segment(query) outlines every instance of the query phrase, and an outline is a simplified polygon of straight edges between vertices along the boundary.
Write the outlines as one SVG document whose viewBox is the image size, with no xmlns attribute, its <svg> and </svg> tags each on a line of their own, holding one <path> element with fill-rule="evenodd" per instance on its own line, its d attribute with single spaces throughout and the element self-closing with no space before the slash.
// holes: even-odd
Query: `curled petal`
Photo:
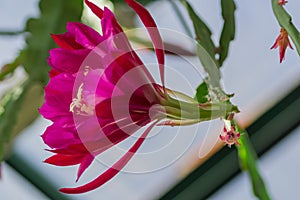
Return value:
<svg viewBox="0 0 300 200">
<path fill-rule="evenodd" d="M 77 173 L 77 177 L 76 182 L 77 182 L 83 173 L 90 165 L 94 159 L 94 156 L 90 154 L 87 154 L 82 160 Z"/>
<path fill-rule="evenodd" d="M 64 188 L 60 189 L 61 192 L 71 194 L 75 194 L 87 192 L 95 189 L 99 187 L 107 182 L 112 178 L 119 173 L 119 172 L 129 161 L 137 151 L 140 147 L 151 130 L 155 125 L 158 122 L 154 122 L 147 128 L 141 136 L 136 142 L 123 157 L 114 164 L 114 165 L 92 181 L 82 186 L 81 186 L 74 188 Z"/>
<path fill-rule="evenodd" d="M 84 1 L 87 6 L 91 9 L 93 13 L 101 19 L 102 19 L 103 15 L 103 10 L 93 3 L 87 0 Z"/>
<path fill-rule="evenodd" d="M 146 9 L 140 4 L 134 0 L 126 0 L 126 2 L 138 15 L 143 23 L 146 27 L 152 41 L 156 54 L 159 65 L 161 81 L 162 81 L 162 85 L 164 85 L 164 46 L 159 31 L 155 22 L 148 10 Z"/>
</svg>

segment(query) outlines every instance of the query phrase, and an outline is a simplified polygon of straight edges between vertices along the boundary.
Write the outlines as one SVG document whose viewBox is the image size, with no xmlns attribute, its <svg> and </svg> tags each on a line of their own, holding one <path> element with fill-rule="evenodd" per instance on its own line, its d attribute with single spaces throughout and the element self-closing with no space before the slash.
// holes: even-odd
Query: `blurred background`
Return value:
<svg viewBox="0 0 300 200">
<path fill-rule="evenodd" d="M 217 141 L 223 122 L 218 120 L 187 127 L 174 128 L 170 127 L 156 128 L 135 157 L 121 173 L 101 188 L 85 194 L 75 195 L 62 195 L 56 191 L 61 187 L 80 185 L 93 179 L 106 169 L 112 151 L 102 155 L 84 175 L 79 182 L 75 184 L 76 167 L 56 167 L 42 163 L 51 154 L 43 149 L 48 148 L 43 143 L 40 136 L 51 122 L 24 108 L 38 107 L 42 101 L 42 85 L 48 82 L 44 77 L 48 70 L 46 63 L 33 62 L 32 69 L 18 67 L 13 74 L 0 82 L 1 104 L 9 92 L 16 94 L 27 91 L 23 101 L 9 109 L 12 114 L 0 117 L 0 124 L 7 120 L 11 120 L 14 126 L 25 127 L 11 144 L 11 148 L 6 148 L 8 162 L 2 165 L 2 178 L 0 182 L 1 199 L 127 199 L 131 200 L 158 199 L 169 193 L 173 187 L 190 176 L 192 172 L 224 146 Z M 286 57 L 283 63 L 279 64 L 278 50 L 269 50 L 279 34 L 280 29 L 272 12 L 270 1 L 237 1 L 236 22 L 236 37 L 230 48 L 229 55 L 222 69 L 223 85 L 226 92 L 235 94 L 233 101 L 242 112 L 236 116 L 238 121 L 244 128 L 249 127 L 275 107 L 293 91 L 295 102 L 299 104 L 299 90 L 300 76 L 299 54 L 287 48 Z M 175 44 L 187 53 L 181 56 L 167 55 L 166 74 L 166 83 L 167 87 L 193 95 L 195 89 L 204 76 L 199 62 L 193 54 L 195 48 L 188 38 L 193 29 L 186 12 L 178 1 L 164 1 L 147 2 L 147 7 L 162 30 L 163 40 L 168 43 Z M 300 143 L 299 115 L 286 113 L 284 120 L 276 123 L 278 127 L 288 126 L 288 135 L 259 158 L 259 167 L 273 199 L 297 199 L 300 194 L 298 188 L 300 181 L 298 176 Z M 26 45 L 25 39 L 29 33 L 21 33 L 28 18 L 38 17 L 40 13 L 39 0 L 1 0 L 0 27 L 0 66 L 12 62 Z M 256 199 L 252 193 L 250 180 L 245 173 L 240 173 L 231 181 L 227 181 L 221 186 L 217 187 L 209 199 Z M 190 0 L 193 7 L 207 23 L 213 32 L 213 41 L 218 41 L 223 23 L 221 14 L 219 1 Z M 128 27 L 142 27 L 141 23 L 125 5 L 115 6 L 109 1 L 94 0 L 99 5 L 107 5 L 116 12 L 121 24 Z M 141 51 L 140 55 L 155 78 L 159 80 L 157 69 L 153 63 L 154 53 Z M 300 27 L 299 1 L 290 0 L 285 7 L 292 15 L 296 26 Z M 82 21 L 100 30 L 99 21 L 85 8 Z M 272 136 L 272 129 L 265 128 L 258 142 L 264 145 Z M 82 6 L 81 1 L 75 1 L 81 5 L 65 11 L 67 15 L 73 16 L 72 20 L 82 13 L 72 13 Z M 50 7 L 61 12 L 54 1 L 44 0 L 43 8 Z M 37 81 L 26 90 L 27 71 Z M 37 54 L 27 54 L 27 64 L 34 60 L 45 60 Z M 188 23 L 189 29 L 181 25 L 178 11 Z M 272 119 L 281 114 L 284 110 L 273 110 Z M 52 26 L 55 22 L 60 23 L 60 17 L 48 24 L 45 18 L 45 25 Z M 225 166 L 219 166 L 220 173 L 226 173 Z M 54 33 L 61 33 L 65 31 L 62 26 Z M 44 38 L 50 37 L 50 32 L 39 42 L 48 42 Z M 17 133 L 23 128 L 9 128 Z M 297 121 L 293 126 L 285 124 L 292 121 Z M 120 144 L 119 148 L 125 148 L 128 144 Z M 1 105 L 0 114 L 6 111 Z M 191 185 L 183 188 L 188 192 Z M 13 34 L 3 34 L 6 32 L 16 32 Z M 197 185 L 197 189 L 201 191 L 201 185 Z M 263 130 L 265 123 L 259 126 Z M 6 130 L 0 125 L 0 131 Z M 15 115 L 22 111 L 22 116 Z M 45 44 L 45 48 L 53 46 Z M 0 137 L 6 134 L 0 132 Z M 141 44 L 135 44 L 138 48 Z"/>
</svg>

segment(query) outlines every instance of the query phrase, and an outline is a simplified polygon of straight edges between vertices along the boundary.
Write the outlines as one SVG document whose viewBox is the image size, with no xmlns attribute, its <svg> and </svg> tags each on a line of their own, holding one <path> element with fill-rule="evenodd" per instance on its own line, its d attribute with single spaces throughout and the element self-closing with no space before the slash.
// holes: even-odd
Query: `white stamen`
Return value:
<svg viewBox="0 0 300 200">
<path fill-rule="evenodd" d="M 83 87 L 83 83 L 79 86 L 77 94 L 77 98 L 73 98 L 72 103 L 70 105 L 70 112 L 76 113 L 76 114 L 85 116 L 89 116 L 94 114 L 94 110 L 93 106 L 87 104 L 87 102 L 83 99 L 82 95 Z"/>
</svg>

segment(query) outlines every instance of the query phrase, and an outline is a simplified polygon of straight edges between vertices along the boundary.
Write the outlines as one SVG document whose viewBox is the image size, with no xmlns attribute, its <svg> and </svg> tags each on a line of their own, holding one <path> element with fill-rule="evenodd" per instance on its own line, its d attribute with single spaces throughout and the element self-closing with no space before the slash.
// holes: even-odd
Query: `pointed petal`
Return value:
<svg viewBox="0 0 300 200">
<path fill-rule="evenodd" d="M 126 50 L 130 50 L 131 48 L 128 40 L 121 27 L 117 21 L 112 11 L 105 7 L 103 13 L 103 17 L 101 20 L 101 24 L 103 35 L 105 38 L 110 37 L 114 35 L 119 34 L 118 37 L 123 37 L 121 38 L 125 46 L 127 46 L 126 49 Z M 114 39 L 116 39 L 115 37 Z M 128 47 L 129 45 L 129 49 Z"/>
<path fill-rule="evenodd" d="M 275 42 L 270 49 L 273 49 L 278 47 L 278 40 L 277 38 Z"/>
<path fill-rule="evenodd" d="M 92 50 L 93 49 L 102 42 L 103 39 L 99 33 L 90 27 L 82 23 L 78 22 L 68 22 L 66 28 L 69 32 L 69 33 L 73 35 L 74 38 L 77 45 L 80 45 L 85 48 L 88 49 Z"/>
<path fill-rule="evenodd" d="M 59 125 L 55 123 L 54 123 L 46 129 L 46 130 L 42 136 L 42 138 L 45 144 L 52 148 L 62 148 L 72 144 L 75 144 L 80 142 L 80 139 L 75 137 L 74 133 L 68 130 L 63 128 Z"/>
<path fill-rule="evenodd" d="M 67 38 L 69 37 L 65 37 L 67 33 L 66 34 L 54 35 L 56 34 L 51 34 L 51 36 L 57 45 L 62 48 L 68 50 L 74 50 L 75 48 L 73 47 L 75 43 L 74 41 L 72 42 L 68 42 Z"/>
<path fill-rule="evenodd" d="M 280 62 L 281 64 L 284 59 L 285 55 L 286 47 L 280 46 L 279 48 Z"/>
<path fill-rule="evenodd" d="M 225 137 L 221 135 L 219 135 L 220 140 L 225 141 Z"/>
<path fill-rule="evenodd" d="M 69 155 L 82 154 L 87 154 L 88 152 L 88 151 L 84 145 L 85 144 L 79 143 L 75 144 L 72 144 L 68 146 L 63 148 L 53 149 L 48 150 L 46 149 L 47 151 L 59 154 Z"/>
<path fill-rule="evenodd" d="M 83 156 L 84 155 L 68 155 L 56 154 L 46 159 L 44 162 L 50 164 L 58 166 L 68 166 L 75 165 L 81 163 Z"/>
<path fill-rule="evenodd" d="M 71 155 L 73 155 L 79 153 L 75 150 L 71 149 L 68 147 L 64 148 L 54 149 L 44 149 L 47 151 L 58 154 Z"/>
<path fill-rule="evenodd" d="M 102 19 L 103 15 L 103 10 L 93 3 L 87 0 L 84 1 L 86 5 L 90 8 L 95 15 L 99 17 L 99 19 Z"/>
<path fill-rule="evenodd" d="M 105 75 L 107 79 L 108 80 L 113 84 L 118 86 L 121 90 L 133 93 L 137 88 L 137 86 L 140 86 L 151 83 L 155 83 L 153 78 L 142 62 L 137 55 L 133 52 L 127 52 L 121 55 L 115 54 L 116 55 L 110 54 L 111 58 L 104 62 L 109 63 L 109 65 L 105 70 Z M 130 73 L 126 73 L 129 72 L 130 70 Z M 130 91 L 127 90 L 132 90 Z"/>
<path fill-rule="evenodd" d="M 77 182 L 83 173 L 90 165 L 94 159 L 94 156 L 90 154 L 89 154 L 85 156 L 82 161 L 80 165 L 77 173 L 77 177 L 76 182 Z"/>
<path fill-rule="evenodd" d="M 103 173 L 95 179 L 92 181 L 84 185 L 74 188 L 64 188 L 60 189 L 61 192 L 71 194 L 75 194 L 87 192 L 95 189 L 99 187 L 107 182 L 120 172 L 118 171 L 120 171 L 129 161 L 137 151 L 140 147 L 151 130 L 155 125 L 156 125 L 157 121 L 150 125 L 136 142 L 122 158 L 118 161 L 110 168 Z"/>
<path fill-rule="evenodd" d="M 155 50 L 159 65 L 161 81 L 163 86 L 164 86 L 164 55 L 164 46 L 159 31 L 155 22 L 150 13 L 140 4 L 134 0 L 126 0 L 126 3 L 137 13 L 140 18 L 142 22 L 146 27 L 152 41 Z"/>
<path fill-rule="evenodd" d="M 293 48 L 289 40 L 290 39 L 287 39 L 288 43 L 288 45 L 292 50 Z"/>
<path fill-rule="evenodd" d="M 79 69 L 86 58 L 90 52 L 90 50 L 86 49 L 74 50 L 72 51 L 61 48 L 56 48 L 49 51 L 50 55 L 48 59 L 48 64 L 55 69 L 61 72 L 74 73 L 76 73 Z"/>
</svg>

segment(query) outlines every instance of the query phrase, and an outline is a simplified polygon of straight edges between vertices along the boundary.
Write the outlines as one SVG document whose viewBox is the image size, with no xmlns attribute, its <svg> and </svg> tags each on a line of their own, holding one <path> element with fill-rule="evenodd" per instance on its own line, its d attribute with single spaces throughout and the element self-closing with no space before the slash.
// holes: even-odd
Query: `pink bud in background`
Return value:
<svg viewBox="0 0 300 200">
<path fill-rule="evenodd" d="M 284 28 L 282 28 L 281 27 L 280 34 L 277 38 L 275 42 L 271 48 L 271 49 L 275 49 L 279 47 L 279 51 L 280 63 L 282 63 L 283 59 L 284 59 L 286 50 L 288 46 L 292 49 L 293 49 L 293 48 L 290 43 L 288 36 L 288 34 Z"/>
</svg>

